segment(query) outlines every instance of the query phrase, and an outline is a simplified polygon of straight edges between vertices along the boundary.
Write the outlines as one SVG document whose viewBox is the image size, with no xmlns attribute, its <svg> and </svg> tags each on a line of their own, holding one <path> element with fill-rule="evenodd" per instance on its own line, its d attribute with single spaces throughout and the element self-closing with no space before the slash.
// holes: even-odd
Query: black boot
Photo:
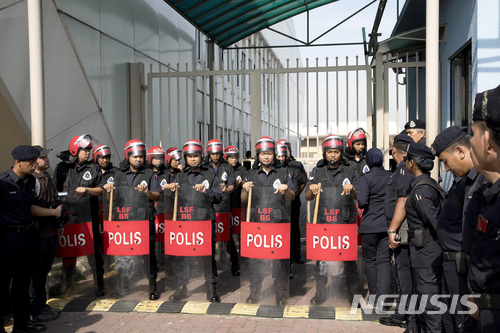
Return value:
<svg viewBox="0 0 500 333">
<path fill-rule="evenodd" d="M 149 299 L 152 300 L 157 300 L 159 297 L 157 291 L 157 287 L 156 283 L 157 275 L 151 275 L 149 281 Z"/>
<path fill-rule="evenodd" d="M 326 284 L 325 282 L 321 280 L 317 280 L 315 296 L 311 299 L 310 304 L 313 305 L 321 305 L 326 299 Z"/>
<path fill-rule="evenodd" d="M 251 291 L 250 295 L 249 296 L 246 300 L 246 303 L 249 304 L 257 304 L 259 302 L 260 298 L 260 292 L 256 291 Z"/>
<path fill-rule="evenodd" d="M 186 286 L 181 284 L 180 286 L 179 284 L 175 292 L 169 298 L 170 301 L 179 301 L 183 299 L 188 297 L 187 288 Z"/>
<path fill-rule="evenodd" d="M 210 284 L 212 285 L 208 285 L 207 294 L 207 300 L 210 302 L 217 302 L 219 303 L 221 301 L 219 296 L 216 291 L 216 285 L 214 284 Z"/>
</svg>

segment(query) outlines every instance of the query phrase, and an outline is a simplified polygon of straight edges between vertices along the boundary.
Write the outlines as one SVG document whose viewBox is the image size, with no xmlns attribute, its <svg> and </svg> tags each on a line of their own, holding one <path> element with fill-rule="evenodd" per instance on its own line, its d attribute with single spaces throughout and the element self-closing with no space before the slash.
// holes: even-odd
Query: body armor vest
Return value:
<svg viewBox="0 0 500 333">
<path fill-rule="evenodd" d="M 178 192 L 178 205 L 177 209 L 178 213 L 178 220 L 189 221 L 215 220 L 215 211 L 212 204 L 206 195 L 196 191 L 192 186 L 196 185 L 191 183 L 188 176 L 188 172 L 179 172 L 177 175 L 177 181 L 179 185 Z M 198 183 L 200 184 L 206 181 L 208 182 L 209 186 L 212 186 L 215 174 L 211 171 L 205 169 Z"/>
<path fill-rule="evenodd" d="M 217 204 L 214 205 L 215 211 L 215 212 L 220 213 L 226 213 L 231 211 L 230 200 L 230 194 L 226 192 L 225 194 L 223 191 L 222 195 L 222 199 L 221 203 Z M 221 163 L 218 168 L 217 173 L 218 178 L 220 183 L 226 183 L 226 187 L 227 185 L 227 180 L 231 171 L 232 167 L 229 163 L 227 163 L 221 162 Z"/>
</svg>

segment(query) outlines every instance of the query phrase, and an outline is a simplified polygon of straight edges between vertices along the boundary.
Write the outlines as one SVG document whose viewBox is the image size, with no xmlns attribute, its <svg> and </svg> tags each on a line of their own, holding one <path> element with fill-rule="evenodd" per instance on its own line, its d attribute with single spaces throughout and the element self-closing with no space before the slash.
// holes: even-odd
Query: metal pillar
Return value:
<svg viewBox="0 0 500 333">
<path fill-rule="evenodd" d="M 31 143 L 34 145 L 40 145 L 45 148 L 45 123 L 44 100 L 43 58 L 43 44 L 42 21 L 42 15 L 41 0 L 28 0 L 27 4 L 28 16 L 29 55 L 30 77 L 30 91 L 31 113 Z"/>
<path fill-rule="evenodd" d="M 377 52 L 376 56 L 375 77 L 376 101 L 375 124 L 374 128 L 375 132 L 375 147 L 383 147 L 384 141 L 384 135 L 388 135 L 384 131 L 384 77 L 383 52 Z M 384 167 L 388 163 L 388 159 L 384 159 Z"/>
<path fill-rule="evenodd" d="M 426 83 L 426 103 L 425 107 L 426 117 L 426 143 L 429 147 L 439 132 L 439 120 L 440 116 L 439 99 L 439 19 L 439 1 L 427 0 L 426 3 Z M 436 164 L 431 174 L 434 179 L 438 179 L 438 168 L 439 162 L 436 158 Z"/>
</svg>

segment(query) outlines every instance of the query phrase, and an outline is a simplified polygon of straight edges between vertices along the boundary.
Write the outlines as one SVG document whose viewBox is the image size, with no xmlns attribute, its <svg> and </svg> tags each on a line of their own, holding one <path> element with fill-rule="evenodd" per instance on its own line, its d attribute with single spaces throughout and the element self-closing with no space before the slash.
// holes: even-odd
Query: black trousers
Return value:
<svg viewBox="0 0 500 333">
<path fill-rule="evenodd" d="M 433 295 L 437 295 L 441 293 L 442 275 L 442 267 L 433 267 L 431 268 L 412 268 L 412 274 L 414 285 L 415 294 L 418 295 L 417 309 L 424 309 L 424 311 L 418 315 L 421 331 L 422 333 L 437 332 L 442 332 L 442 314 L 429 314 L 430 311 L 437 311 L 440 309 L 436 306 L 431 304 L 430 300 Z"/>
<path fill-rule="evenodd" d="M 291 236 L 290 243 L 291 257 L 298 256 L 300 255 L 301 245 L 300 236 L 301 238 L 300 231 L 300 212 L 301 204 L 300 197 L 297 197 L 291 204 L 291 225 L 290 223 L 291 229 Z"/>
<path fill-rule="evenodd" d="M 47 301 L 46 293 L 47 295 L 46 286 L 47 276 L 51 269 L 56 253 L 58 242 L 58 234 L 46 237 L 38 237 L 36 241 L 36 246 L 37 250 L 36 259 L 34 266 L 33 278 L 31 279 L 30 290 L 30 312 L 35 315 L 40 313 Z"/>
<path fill-rule="evenodd" d="M 9 309 L 9 287 L 10 291 L 11 306 L 13 311 L 14 322 L 14 326 L 21 325 L 30 320 L 29 305 L 29 295 L 30 281 L 32 276 L 34 263 L 34 258 L 36 258 L 36 236 L 29 233 L 22 233 L 0 232 L 0 267 L 2 267 L 2 274 L 0 274 L 0 299 L 2 303 L 2 310 Z"/>
<path fill-rule="evenodd" d="M 485 309 L 481 309 L 480 311 L 479 326 L 480 330 L 478 330 L 482 333 L 492 333 L 497 332 L 499 331 L 500 323 L 500 310 Z"/>
<path fill-rule="evenodd" d="M 400 301 L 403 295 L 405 295 L 407 300 L 403 310 L 408 311 L 409 302 L 410 298 L 413 293 L 413 281 L 410 262 L 409 247 L 407 246 L 399 246 L 393 251 L 395 259 L 397 273 L 398 283 L 399 296 L 397 300 L 395 314 L 394 316 L 401 319 L 406 319 L 410 328 L 417 330 L 417 316 L 414 314 L 410 314 L 400 313 L 399 309 L 400 307 Z"/>
<path fill-rule="evenodd" d="M 389 294 L 391 277 L 391 251 L 388 245 L 388 235 L 386 231 L 381 233 L 372 233 L 362 234 L 362 243 L 363 255 L 365 262 L 365 271 L 367 278 L 370 295 L 376 295 L 377 300 L 380 295 Z"/>
</svg>

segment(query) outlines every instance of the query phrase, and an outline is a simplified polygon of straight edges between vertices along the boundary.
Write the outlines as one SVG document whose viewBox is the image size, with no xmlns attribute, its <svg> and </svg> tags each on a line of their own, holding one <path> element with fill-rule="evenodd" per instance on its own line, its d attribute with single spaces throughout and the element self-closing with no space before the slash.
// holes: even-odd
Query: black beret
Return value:
<svg viewBox="0 0 500 333">
<path fill-rule="evenodd" d="M 409 145 L 408 150 L 408 155 L 417 156 L 423 157 L 423 158 L 427 159 L 434 160 L 435 157 L 433 153 L 430 148 L 423 144 L 417 143 L 413 143 Z"/>
<path fill-rule="evenodd" d="M 496 131 L 500 131 L 500 85 L 496 87 L 496 88 L 489 90 L 484 93 L 484 98 L 486 101 L 486 111 L 485 120 L 487 127 Z"/>
<path fill-rule="evenodd" d="M 39 145 L 34 145 L 33 147 L 37 149 L 38 149 L 39 153 L 40 152 L 39 156 L 40 158 L 45 157 L 54 149 L 45 149 Z"/>
<path fill-rule="evenodd" d="M 411 144 L 411 143 L 415 143 L 412 137 L 411 137 L 405 133 L 400 133 L 394 137 L 394 142 L 401 142 Z"/>
<path fill-rule="evenodd" d="M 442 131 L 435 139 L 431 145 L 431 149 L 437 157 L 438 156 L 451 145 L 458 140 L 466 135 L 468 131 L 468 127 L 452 126 Z"/>
<path fill-rule="evenodd" d="M 25 161 L 32 160 L 38 157 L 40 153 L 38 149 L 32 146 L 26 145 L 20 145 L 18 146 L 12 150 L 11 155 L 16 159 L 21 161 Z"/>
<path fill-rule="evenodd" d="M 417 119 L 407 122 L 404 127 L 406 129 L 404 130 L 413 129 L 426 129 L 425 121 Z"/>
<path fill-rule="evenodd" d="M 473 109 L 472 121 L 484 121 L 483 107 L 483 103 L 484 91 L 480 93 L 476 94 Z"/>
</svg>

